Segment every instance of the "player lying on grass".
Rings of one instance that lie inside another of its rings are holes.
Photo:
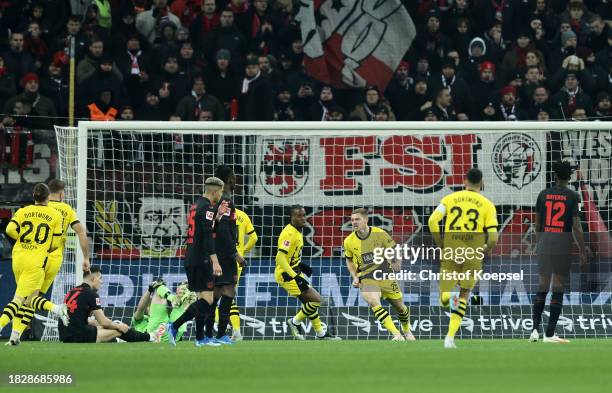
[[[59,340],[65,343],[95,343],[115,341],[116,337],[128,342],[154,341],[154,337],[147,333],[139,332],[125,324],[120,322],[114,322],[105,316],[98,293],[103,283],[101,269],[96,266],[91,266],[89,271],[85,271],[83,275],[83,283],[69,291],[65,298],[65,303],[68,309],[70,324],[66,327],[62,322],[58,322]],[[90,315],[94,317],[95,321],[89,319]]]
[[[68,233],[68,228],[71,228],[77,235],[84,258],[82,267],[84,271],[89,270],[89,248],[87,236],[85,228],[80,222],[71,206],[63,202],[65,195],[64,191],[65,187],[65,183],[57,179],[52,179],[48,185],[50,193],[48,205],[58,211],[63,217],[62,233],[57,242],[58,248],[48,254],[48,258],[44,268],[45,276],[41,289],[34,292],[21,307],[13,320],[13,330],[9,342],[13,345],[18,345],[21,336],[29,324],[35,312],[34,308],[26,305],[35,297],[41,293],[46,295],[62,265],[65,244]],[[42,300],[38,300],[34,305],[38,304]]]
[[[132,318],[132,326],[138,331],[143,332],[147,332],[155,336],[156,341],[167,342],[168,338],[166,330],[166,324],[179,318],[188,306],[196,300],[196,294],[188,290],[186,282],[181,283],[174,294],[166,286],[162,279],[158,279],[149,285],[148,290],[144,293],[139,301],[136,309]],[[178,330],[176,340],[180,340],[186,330],[186,326],[184,325]]]
[[[395,280],[378,280],[374,278],[374,271],[389,272],[394,270],[392,264],[398,268],[400,263],[386,260],[380,265],[373,260],[374,249],[385,249],[394,247],[396,243],[387,232],[382,229],[368,225],[368,211],[364,208],[360,208],[353,211],[351,215],[352,233],[344,239],[343,245],[346,258],[346,265],[353,279],[352,285],[360,289],[361,296],[369,305],[378,320],[392,335],[394,341],[415,340],[410,328],[409,319],[410,315],[409,308],[403,303],[403,296],[398,284]],[[381,304],[381,297],[389,302],[396,311],[401,324],[403,336],[395,325],[389,314]]]
[[[443,252],[440,259],[440,271],[443,275],[439,281],[441,305],[445,307],[450,305],[451,313],[448,331],[444,344],[444,348],[456,348],[454,337],[460,326],[461,321],[467,310],[467,305],[471,290],[476,286],[477,280],[475,273],[482,270],[484,254],[489,254],[498,241],[496,209],[493,203],[480,194],[483,184],[483,174],[478,168],[472,168],[467,173],[464,181],[465,189],[451,194],[443,198],[428,220],[429,229],[433,236],[436,244]],[[440,223],[446,216],[443,238],[440,233]],[[450,292],[455,289],[458,284],[460,289],[459,296]],[[471,258],[458,258],[454,256],[467,256],[470,249]],[[458,277],[457,273],[466,273],[464,277]],[[452,253],[445,252],[448,248]],[[452,258],[446,257],[450,254]]]
[[[294,338],[298,340],[305,340],[301,327],[302,320],[309,318],[316,333],[316,339],[335,340],[341,339],[331,335],[329,331],[323,328],[318,312],[321,302],[321,296],[301,274],[312,275],[312,270],[310,266],[301,262],[301,257],[303,245],[303,239],[302,230],[306,223],[306,215],[303,206],[296,205],[291,207],[290,222],[282,231],[278,239],[278,250],[276,256],[275,278],[278,284],[287,291],[289,295],[297,297],[302,304],[301,310],[286,322]]]
[[[48,263],[49,252],[53,252],[59,247],[63,224],[63,218],[58,211],[48,205],[50,192],[48,186],[43,183],[34,185],[33,194],[35,204],[18,209],[7,226],[6,232],[9,237],[16,241],[12,250],[12,265],[16,286],[14,297],[5,307],[0,318],[0,331],[15,317],[19,316],[21,320],[20,324],[28,324],[34,313],[33,309],[53,312],[63,318],[64,322],[68,322],[66,309],[65,305],[56,305],[45,299],[36,295],[43,286],[45,279],[45,268]],[[18,345],[21,332],[15,329],[6,345]],[[27,310],[33,310],[25,315],[18,312],[24,304]]]
[[[187,245],[184,263],[189,289],[197,294],[197,300],[189,306],[181,316],[173,322],[167,323],[167,329],[169,341],[172,345],[176,345],[178,330],[183,324],[195,318],[196,326],[196,346],[221,346],[211,335],[206,336],[204,330],[210,318],[214,320],[214,279],[223,273],[217,257],[213,235],[216,209],[215,204],[221,199],[224,183],[219,178],[210,177],[205,180],[203,196],[198,198],[189,210],[186,246]]]
[[[569,162],[555,162],[552,167],[555,174],[555,184],[539,193],[535,209],[536,213],[535,220],[538,263],[539,269],[539,287],[533,302],[533,318],[534,328],[530,337],[530,341],[535,342],[539,340],[539,330],[546,298],[552,282],[552,297],[550,303],[550,316],[543,343],[569,343],[569,340],[558,337],[555,333],[556,326],[562,310],[564,292],[568,286],[571,263],[571,250],[574,239],[578,246],[581,265],[585,265],[588,261],[589,250],[585,245],[579,214],[579,207],[580,199],[578,194],[567,187],[572,174],[572,170]]]

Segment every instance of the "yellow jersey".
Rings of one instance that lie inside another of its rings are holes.
[[[374,250],[378,249],[382,250],[393,247],[397,244],[386,231],[377,227],[370,226],[369,231],[366,237],[362,239],[355,231],[344,239],[343,246],[345,256],[352,261],[356,268],[359,277],[365,277],[373,273],[377,269],[381,269],[385,271],[389,270],[389,261],[386,260],[384,264],[376,264],[374,261]]]
[[[300,263],[303,245],[303,236],[301,232],[291,224],[287,224],[284,228],[278,238],[278,252],[284,253],[287,255],[287,259],[291,268],[295,270]],[[281,271],[282,269],[277,262],[276,269]]]
[[[62,253],[66,242],[68,228],[75,224],[79,222],[76,213],[71,206],[63,202],[55,201],[50,201],[48,205],[52,207],[56,210],[62,215],[63,219],[62,235],[60,239],[60,243],[58,245],[58,249],[53,252],[55,253]]]
[[[20,209],[14,214],[6,230],[7,234],[16,241],[12,251],[13,261],[18,260],[21,262],[25,262],[43,265],[45,260],[52,248],[58,248],[58,238],[62,235],[63,223],[62,215],[52,207],[44,205],[31,205]]]
[[[240,256],[243,256],[250,251],[257,239],[255,234],[255,242],[249,241],[245,246],[245,238],[247,235],[250,239],[255,233],[255,229],[248,215],[243,211],[239,209],[235,209],[236,211],[236,221],[238,228],[238,237],[236,249]]]
[[[469,246],[476,247],[483,245],[486,241],[486,232],[497,232],[498,220],[495,205],[483,195],[477,192],[469,190],[462,190],[448,195],[442,199],[440,205],[436,208],[436,212],[440,212],[445,218],[444,230],[445,234],[444,239],[444,246],[453,248]],[[439,232],[438,223],[434,224],[430,218],[429,228],[431,232]]]

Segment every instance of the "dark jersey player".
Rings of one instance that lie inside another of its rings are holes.
[[[127,324],[114,322],[105,316],[101,306],[101,302],[98,292],[102,285],[102,274],[99,267],[91,266],[89,271],[84,271],[82,284],[70,290],[63,301],[67,305],[70,322],[66,327],[62,322],[58,322],[59,338],[63,343],[97,343],[114,341],[117,337],[127,342],[154,341],[148,333],[142,333],[130,328]],[[88,319],[92,314],[96,321]]]
[[[245,259],[238,253],[236,246],[238,242],[238,228],[236,218],[236,210],[232,198],[236,182],[235,174],[229,166],[221,165],[215,169],[215,176],[224,182],[223,194],[218,204],[218,210],[215,216],[216,220],[215,237],[215,247],[223,273],[215,278],[215,304],[219,300],[218,309],[219,318],[216,342],[222,344],[232,344],[233,340],[225,333],[229,322],[231,306],[235,297],[235,290],[238,277],[238,265],[244,266]],[[214,321],[210,320],[206,327],[207,336],[212,335]]]
[[[225,214],[225,207],[218,208],[214,205],[220,200],[224,185],[223,181],[216,177],[210,177],[205,180],[203,197],[199,197],[190,209],[188,217],[188,230],[186,244],[186,254],[184,263],[189,289],[197,294],[197,300],[189,306],[181,316],[173,322],[167,323],[167,329],[169,341],[172,345],[176,345],[177,330],[185,323],[195,318],[196,326],[196,346],[220,346],[211,336],[204,335],[204,329],[209,319],[214,320],[214,278],[222,275],[222,269],[219,263],[213,237],[216,222],[215,215],[219,213]]]
[[[581,264],[586,264],[588,257],[588,251],[585,246],[583,233],[580,222],[579,209],[580,200],[578,194],[567,186],[572,174],[572,170],[569,162],[556,162],[552,165],[555,176],[555,184],[539,193],[535,208],[536,214],[535,220],[537,243],[537,253],[539,269],[539,287],[533,302],[533,314],[534,328],[530,337],[530,341],[535,342],[539,340],[539,330],[546,297],[552,282],[552,295],[550,303],[550,317],[543,341],[549,343],[568,343],[569,341],[559,337],[555,333],[556,325],[562,309],[564,292],[568,283],[571,261],[571,250],[574,238],[578,246]]]

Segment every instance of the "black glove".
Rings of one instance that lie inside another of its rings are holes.
[[[311,276],[313,272],[312,268],[308,265],[304,263],[300,263],[299,266],[299,268],[306,276],[311,277]]]
[[[154,294],[153,293],[156,289],[162,285],[165,285],[165,283],[163,279],[161,278],[157,278],[149,285],[148,290],[150,294]]]
[[[287,281],[295,280],[298,287],[302,292],[307,290],[310,286],[307,280],[300,276],[301,275],[296,275],[295,277],[291,277],[288,273],[284,272],[281,275],[283,279],[284,282],[289,282]]]

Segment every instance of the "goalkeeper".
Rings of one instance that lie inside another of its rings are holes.
[[[166,287],[165,283],[162,279],[158,279],[149,285],[148,291],[144,293],[139,302],[132,319],[132,325],[136,330],[149,333],[155,337],[157,342],[168,342],[168,337],[166,331],[166,322],[173,322],[180,317],[188,306],[196,300],[196,294],[188,290],[186,282],[181,283],[174,294],[170,289]],[[186,326],[184,325],[178,330],[177,339],[180,339],[186,330]]]

